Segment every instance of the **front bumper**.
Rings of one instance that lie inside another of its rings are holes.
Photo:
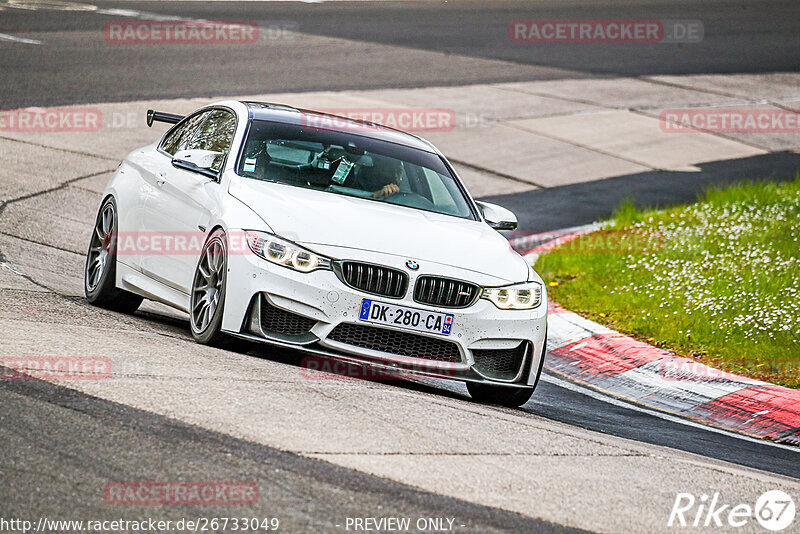
[[[435,377],[512,386],[534,386],[537,379],[543,358],[546,333],[547,308],[545,294],[541,305],[532,310],[500,310],[488,301],[480,299],[468,308],[442,309],[415,302],[409,290],[402,299],[390,299],[365,293],[344,284],[331,270],[318,270],[311,273],[302,273],[270,263],[254,255],[244,253],[229,256],[226,296],[222,328],[227,333],[252,340],[301,350],[311,354],[364,364],[380,369]],[[451,334],[447,336],[361,322],[359,312],[364,298],[425,310],[452,313],[454,318]],[[411,356],[342,341],[342,335],[332,334],[337,327],[347,324],[402,333],[391,337],[402,339],[428,338],[434,344],[451,343],[453,356],[446,361]],[[310,320],[307,332],[289,334],[262,329],[261,318],[262,307],[281,310]],[[515,349],[522,358],[514,372],[496,373],[485,362],[486,355],[511,355]],[[377,263],[404,269],[403,259],[385,256],[376,261],[374,252],[368,255],[353,250],[348,259]],[[464,279],[464,271],[436,265],[437,272],[425,271],[410,273],[410,289],[419,274],[433,274]],[[472,280],[481,285],[492,285],[498,282],[485,277],[480,281],[473,273]]]

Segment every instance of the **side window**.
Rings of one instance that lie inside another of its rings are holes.
[[[220,152],[222,155],[215,158],[212,170],[218,171],[221,167],[225,157],[229,153],[235,131],[236,123],[234,114],[226,110],[213,110],[203,124],[195,131],[194,135],[186,146],[180,149],[192,150],[199,149]]]
[[[162,143],[161,149],[173,156],[178,150],[183,150],[188,143],[196,129],[211,112],[207,111],[192,116],[185,121],[174,130],[168,134]]]

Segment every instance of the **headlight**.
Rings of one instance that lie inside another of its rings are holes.
[[[269,262],[288,267],[301,272],[309,272],[319,269],[331,269],[330,259],[316,254],[289,241],[264,232],[247,231],[246,236],[248,245],[251,251]]]
[[[537,282],[526,282],[524,283],[501,287],[483,288],[481,298],[489,300],[499,309],[522,309],[524,310],[536,308],[541,303],[542,297],[542,285]]]

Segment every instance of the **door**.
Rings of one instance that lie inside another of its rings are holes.
[[[172,128],[164,137],[156,149],[143,149],[130,156],[130,166],[120,170],[120,179],[118,189],[124,186],[126,192],[119,195],[118,206],[120,214],[119,226],[118,261],[138,270],[143,270],[143,265],[149,262],[148,230],[152,226],[145,218],[145,206],[148,198],[152,196],[166,174],[170,159],[165,156],[166,151],[174,152],[181,144],[187,144],[195,130],[201,124],[206,112],[202,112],[188,117]]]
[[[214,161],[213,171],[220,172],[231,146],[236,125],[236,118],[233,112],[226,109],[216,109],[203,113],[192,133],[173,146],[165,147],[163,173],[145,202],[144,214],[148,231],[154,237],[152,254],[147,255],[142,269],[150,276],[184,293],[189,294],[197,261],[214,213],[217,209],[219,181],[202,174],[172,166],[170,157],[179,151],[199,149],[215,151],[223,154]]]

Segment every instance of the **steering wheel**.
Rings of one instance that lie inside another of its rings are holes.
[[[384,202],[415,208],[431,210],[435,210],[436,206],[431,200],[417,193],[401,191],[383,199]]]

